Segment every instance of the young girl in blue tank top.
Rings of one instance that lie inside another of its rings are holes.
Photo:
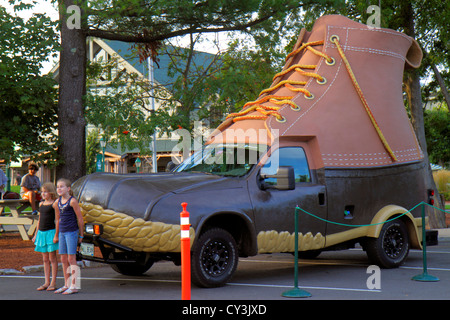
[[[77,266],[76,257],[76,252],[78,243],[83,237],[83,230],[84,222],[78,202],[72,195],[70,186],[72,184],[66,179],[60,179],[57,183],[57,192],[59,196],[55,212],[56,218],[56,229],[58,233],[59,247],[59,253],[63,267],[65,285],[54,292],[57,293],[70,294],[78,292],[79,288],[76,287]]]

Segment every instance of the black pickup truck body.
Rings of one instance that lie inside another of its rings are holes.
[[[86,223],[102,224],[103,234],[90,236],[86,233],[84,241],[101,247],[102,258],[79,253],[79,258],[109,263],[119,272],[127,274],[139,274],[146,271],[156,261],[165,259],[180,263],[180,240],[179,231],[181,203],[188,203],[187,209],[190,214],[193,281],[200,286],[219,286],[227,282],[237,268],[238,256],[251,256],[256,254],[294,251],[294,213],[297,206],[304,210],[299,218],[299,251],[305,257],[314,257],[324,250],[351,248],[360,242],[372,261],[384,267],[396,267],[405,261],[409,248],[421,248],[421,209],[408,210],[428,198],[423,177],[425,166],[424,161],[389,167],[354,169],[314,169],[309,161],[314,151],[308,143],[290,140],[271,147],[265,154],[261,153],[256,163],[225,164],[228,162],[207,164],[198,160],[198,153],[178,166],[173,172],[152,174],[126,174],[98,173],[83,177],[74,183],[73,190],[81,204]],[[198,152],[224,156],[236,156],[241,148],[248,155],[253,146],[210,145]]]

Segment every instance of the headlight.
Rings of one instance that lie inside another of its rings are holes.
[[[86,234],[95,235],[101,235],[103,232],[103,227],[101,224],[91,223],[87,223],[89,224],[85,224],[85,232]]]

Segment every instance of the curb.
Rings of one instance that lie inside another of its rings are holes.
[[[0,269],[0,275],[8,275],[27,274],[37,272],[43,272],[45,266],[41,265],[35,265],[33,266],[24,266],[22,271],[10,268],[11,269]],[[103,264],[95,262],[89,261],[77,261],[77,265],[82,269],[85,268],[101,267]],[[62,269],[62,264],[58,262],[58,270],[61,271]]]
[[[15,269],[0,269],[0,275],[7,275],[18,274],[22,274],[24,273]]]
[[[7,275],[26,274],[36,272],[42,272],[44,268],[43,265],[37,265],[33,266],[24,266],[23,269],[25,271],[21,271],[14,269],[0,269],[0,275]],[[97,262],[82,260],[84,261],[77,261],[77,265],[81,268],[86,268],[99,267],[105,265]],[[438,229],[438,240],[443,241],[450,240],[450,227],[445,229]],[[62,270],[62,264],[58,262],[58,270]]]

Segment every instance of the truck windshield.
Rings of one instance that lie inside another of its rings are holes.
[[[203,148],[196,152],[190,157],[181,163],[173,172],[200,172],[224,176],[243,176],[251,169],[254,164],[258,163],[259,158],[267,151],[267,145],[245,144],[212,144],[201,147]]]

